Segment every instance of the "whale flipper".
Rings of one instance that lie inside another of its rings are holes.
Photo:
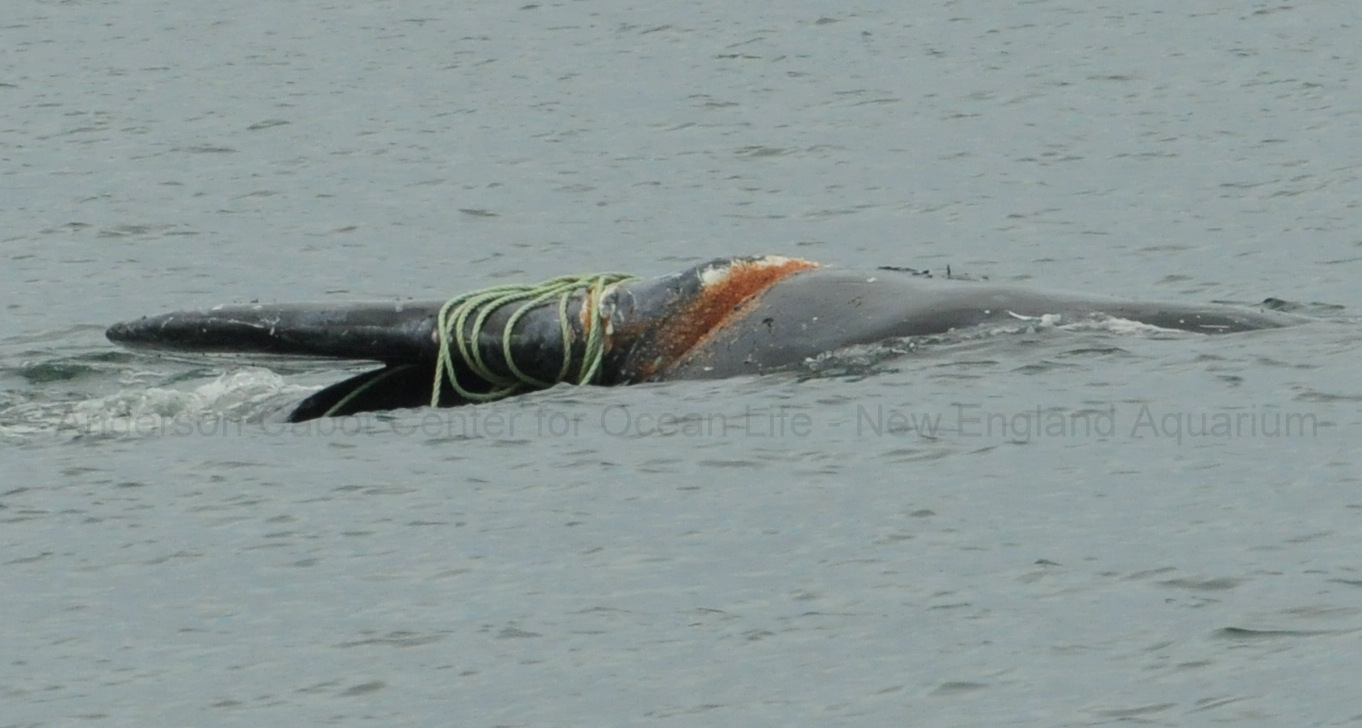
[[[311,395],[298,404],[287,417],[288,422],[300,422],[321,417],[350,415],[367,411],[428,406],[431,402],[431,393],[434,367],[415,364],[391,364],[380,369],[371,370],[331,385]]]
[[[115,324],[105,333],[109,339],[129,347],[201,353],[251,353],[316,357],[401,363],[436,357],[436,341],[430,336],[442,302],[418,302],[410,303],[354,303],[341,305],[317,303],[232,305],[163,314]]]

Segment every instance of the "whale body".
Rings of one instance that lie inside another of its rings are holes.
[[[461,338],[471,356],[448,356],[449,337],[441,338],[438,322],[445,301],[391,303],[238,305],[169,313],[116,324],[107,330],[109,340],[128,346],[174,351],[252,353],[376,361],[385,365],[328,387],[305,399],[289,416],[290,421],[423,405],[451,406],[479,401],[479,394],[498,391],[494,379],[515,378],[531,389],[573,379],[591,365],[590,383],[613,386],[648,381],[733,377],[790,368],[824,352],[901,337],[937,334],[994,322],[1049,316],[1065,321],[1101,316],[1130,320],[1157,327],[1209,334],[1224,334],[1295,325],[1311,319],[1278,311],[1225,305],[1133,301],[1099,295],[1047,292],[1013,285],[935,277],[907,269],[844,270],[797,259],[768,256],[718,259],[660,279],[626,279],[592,291],[585,286],[558,299],[529,304],[521,300],[486,311],[480,326],[469,322],[449,336]],[[435,377],[443,348],[449,375]],[[598,338],[598,356],[588,353],[591,336]]]

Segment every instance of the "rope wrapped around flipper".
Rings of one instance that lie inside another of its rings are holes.
[[[537,284],[516,284],[491,287],[451,298],[440,309],[436,323],[438,357],[432,390],[431,407],[438,407],[443,381],[447,381],[458,395],[471,402],[489,402],[531,390],[548,388],[561,381],[581,385],[591,383],[598,377],[605,352],[605,339],[598,321],[600,300],[609,285],[635,277],[625,273],[598,273],[555,277]],[[555,378],[548,381],[529,376],[515,364],[512,347],[512,332],[524,313],[558,296],[558,312],[563,344],[563,362]],[[478,343],[487,320],[497,309],[518,302],[523,302],[508,318],[501,331],[502,351],[510,376],[495,372],[484,363]],[[582,301],[584,346],[582,361],[575,378],[569,379],[575,338],[568,311],[573,294],[584,289],[586,293]],[[487,392],[470,391],[457,380],[455,363],[463,363],[472,374],[492,386]]]

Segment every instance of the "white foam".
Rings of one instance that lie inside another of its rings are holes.
[[[296,400],[317,388],[289,384],[278,374],[264,368],[248,367],[227,372],[190,390],[156,387],[131,386],[113,394],[76,403],[59,411],[51,404],[36,418],[28,417],[30,427],[42,428],[43,423],[59,432],[83,435],[102,435],[117,436],[153,434],[166,431],[174,424],[204,418],[230,419],[244,422],[257,420],[273,409],[270,405],[276,399]]]
[[[1097,331],[1108,332],[1120,335],[1137,335],[1180,336],[1185,335],[1193,337],[1198,334],[1181,330],[1157,326],[1134,320],[1116,317],[1104,314],[1094,314],[1066,324],[1060,328],[1072,331]]]

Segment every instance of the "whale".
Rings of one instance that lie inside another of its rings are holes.
[[[844,269],[777,255],[715,259],[660,278],[581,277],[581,283],[559,283],[553,295],[476,296],[460,317],[449,317],[451,301],[247,304],[166,313],[112,325],[106,338],[121,345],[162,351],[277,355],[377,362],[380,366],[317,391],[287,414],[290,421],[404,408],[471,404],[566,383],[610,386],[659,381],[728,378],[795,368],[818,355],[853,346],[1024,320],[1066,322],[1117,318],[1164,329],[1217,335],[1293,326],[1312,319],[1262,306],[1128,300],[1104,295],[1055,292],[889,266],[868,270]]]

